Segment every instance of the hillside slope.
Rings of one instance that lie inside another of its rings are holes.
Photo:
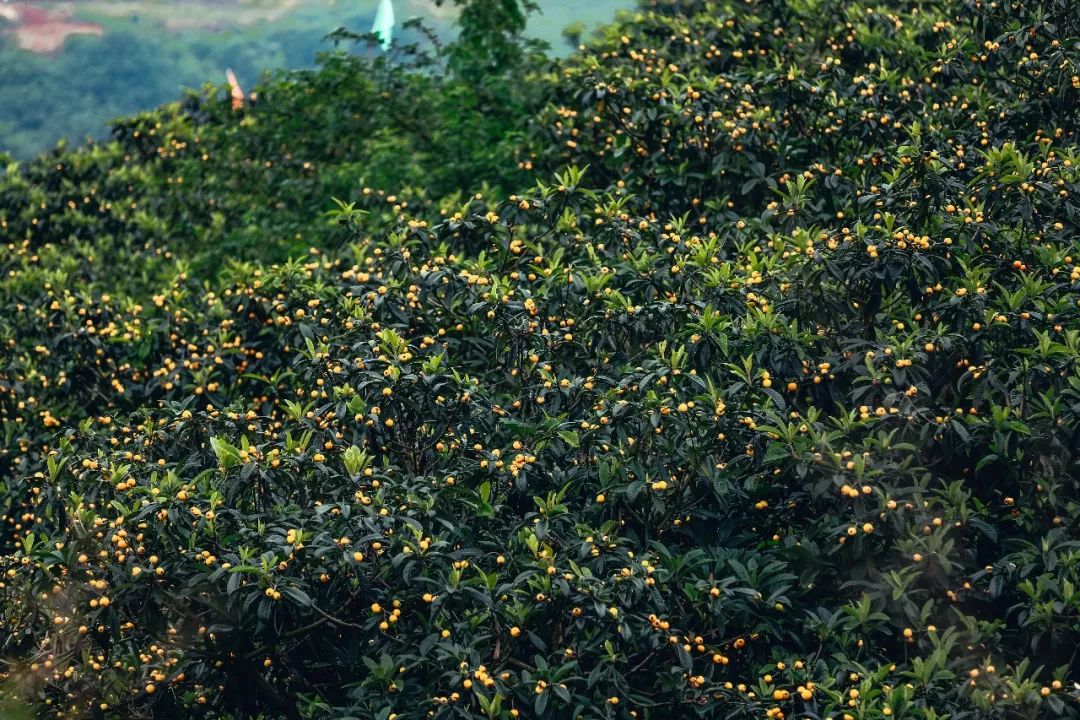
[[[219,93],[126,121],[109,146],[54,155],[8,172],[0,185],[2,295],[0,393],[5,520],[0,641],[6,702],[42,717],[375,718],[1063,718],[1080,718],[1075,671],[1080,640],[1080,211],[1080,6],[1070,0],[1017,4],[792,0],[650,1],[568,60],[543,64],[519,38],[516,14],[490,22],[494,0],[467,3],[462,39],[429,61],[402,68],[336,55],[319,71],[282,75],[239,113]]]

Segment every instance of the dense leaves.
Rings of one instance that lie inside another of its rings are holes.
[[[1080,38],[1076,3],[968,5],[759,2],[655,2],[612,26],[589,49],[515,84],[494,80],[514,113],[445,167],[423,152],[389,169],[374,188],[314,200],[336,178],[365,173],[297,118],[259,124],[273,102],[235,114],[214,96],[134,120],[116,144],[10,171],[3,188],[5,222],[17,232],[3,257],[4,353],[0,376],[6,516],[2,616],[6,697],[42,717],[533,718],[595,717],[1080,718],[1075,672],[1080,635],[1080,276],[1077,214]],[[172,163],[155,123],[219,139],[226,174],[185,176],[182,191],[130,182],[157,209],[139,222],[92,199],[72,209],[59,190],[121,177],[115,153],[140,148],[135,172]],[[382,87],[445,81],[405,67],[356,78],[358,60],[340,57],[267,91],[308,98],[312,126],[331,128],[358,89],[394,108]],[[195,199],[214,200],[223,216],[204,239],[164,219],[198,217]],[[203,284],[165,252],[200,262],[246,252]],[[306,211],[315,248],[271,265]],[[224,256],[212,249],[256,198],[262,201]],[[471,104],[449,93],[430,102],[489,118],[480,89]],[[316,153],[341,159],[307,174],[302,162]],[[370,139],[341,131],[369,159]]]

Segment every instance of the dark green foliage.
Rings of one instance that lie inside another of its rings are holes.
[[[7,443],[0,455],[8,511],[0,620],[9,694],[45,717],[526,718],[1077,718],[1076,649],[1080,644],[1080,214],[1076,3],[969,6],[766,1],[654,4],[612,26],[586,52],[517,81],[513,64],[474,89],[451,60],[441,74],[336,56],[317,72],[283,76],[261,89],[259,103],[234,114],[220,95],[187,102],[119,125],[115,144],[8,173],[0,211],[17,238],[2,257],[0,412]],[[88,183],[144,206],[145,218],[67,199]],[[513,34],[435,55],[434,63],[466,51],[477,68],[516,42]],[[314,246],[302,256],[270,265],[296,241]],[[398,154],[423,133],[433,138],[429,152]],[[389,117],[413,112],[418,124],[391,127]],[[488,93],[510,94],[500,114]],[[309,208],[334,209],[317,225]],[[363,174],[371,190],[347,190]]]

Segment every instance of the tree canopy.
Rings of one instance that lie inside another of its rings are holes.
[[[0,657],[0,710],[44,718],[742,718],[855,720],[1077,718],[1080,633],[1080,8],[1074,0],[1003,2],[776,0],[645,0],[563,60],[548,59],[522,35],[528,4],[465,0],[459,40],[402,48],[404,62],[336,51],[313,70],[273,74],[238,111],[220,87],[115,123],[111,140],[10,165],[0,181],[0,429]],[[509,19],[490,28],[492,7]]]

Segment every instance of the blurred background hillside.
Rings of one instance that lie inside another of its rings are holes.
[[[181,88],[224,82],[225,68],[232,68],[245,87],[253,85],[267,69],[311,67],[317,53],[335,47],[325,36],[339,26],[362,33],[370,30],[379,0],[82,0],[19,2],[0,0],[0,151],[25,159],[65,139],[74,144],[105,135],[108,119],[144,110],[177,98]],[[631,6],[630,0],[539,0],[541,12],[530,19],[530,34],[549,43],[557,55],[569,50],[576,35],[611,19],[618,9]],[[431,0],[394,0],[397,39],[407,43],[416,33],[400,27],[409,18],[420,17],[428,27],[445,36],[451,31],[455,12],[451,2],[438,6]]]

